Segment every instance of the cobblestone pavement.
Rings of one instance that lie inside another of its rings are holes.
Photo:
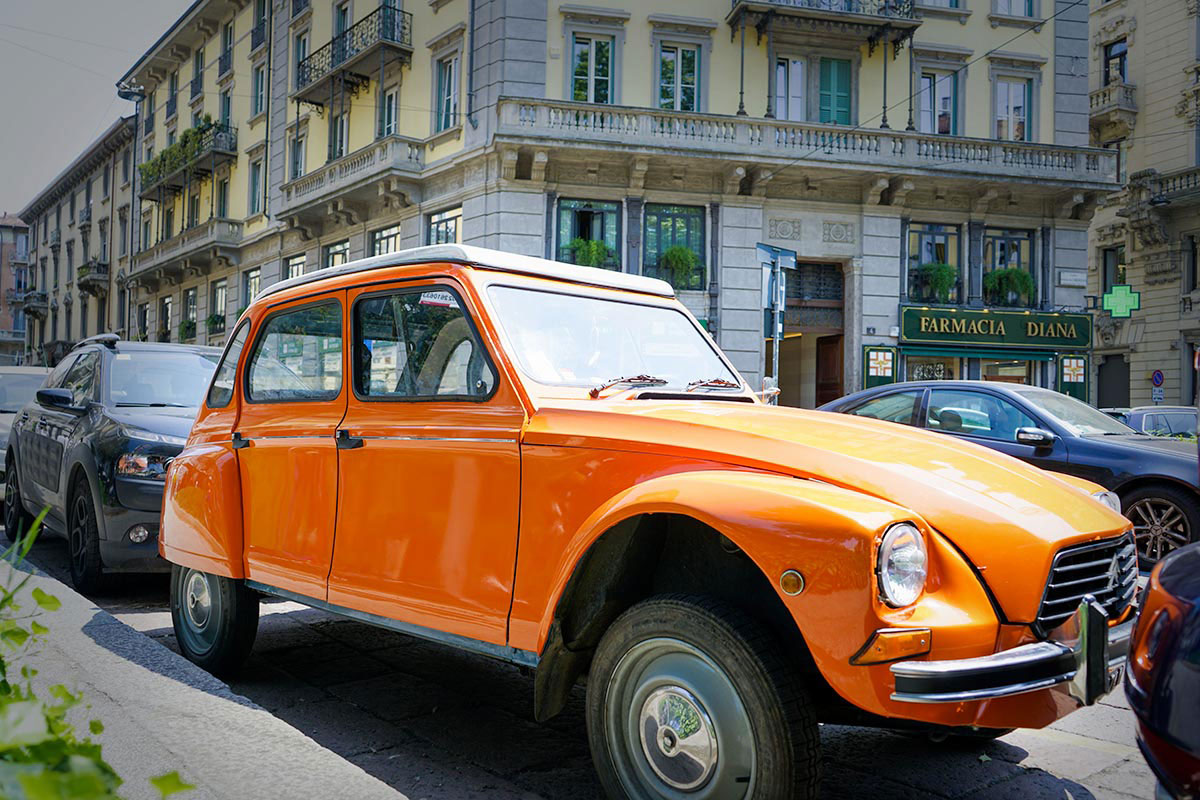
[[[532,720],[532,677],[502,663],[286,602],[265,602],[254,654],[233,689],[414,800],[601,798],[587,749],[582,691],[576,691],[564,714],[541,726]],[[871,797],[900,798],[1066,798],[1098,800],[1153,797],[1153,778],[1136,749],[1132,715],[1120,690],[1093,707],[1082,710],[1041,731],[1018,731],[986,745],[945,743],[888,732],[837,726],[823,726],[824,770],[821,799]],[[168,581],[160,576],[122,576],[119,591],[91,599],[124,622],[176,650],[167,603]],[[30,560],[53,576],[68,582],[65,542],[48,538],[36,546]]]

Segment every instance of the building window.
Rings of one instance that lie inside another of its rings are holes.
[[[925,133],[954,135],[958,130],[957,87],[957,74],[926,71],[920,75],[919,130]]]
[[[119,256],[126,256],[128,249],[128,220],[126,216],[121,216],[118,221],[119,241],[119,248],[118,252]]]
[[[613,67],[612,59],[613,38],[603,36],[588,36],[577,34],[573,36],[572,61],[572,99],[579,102],[606,104],[613,102],[612,91]]]
[[[777,118],[790,121],[803,121],[807,119],[806,98],[806,60],[795,58],[779,58],[776,62],[775,106],[774,111]]]
[[[396,134],[398,100],[398,90],[392,89],[384,93],[380,111],[380,120],[379,135],[382,137]]]
[[[106,199],[110,197],[110,173],[108,164],[106,164],[102,171],[102,197]]]
[[[396,252],[401,249],[400,245],[401,233],[400,226],[396,225],[382,230],[376,231],[371,234],[371,251],[372,255],[382,255]]]
[[[705,269],[705,207],[659,204],[646,204],[645,215],[643,273],[668,281],[678,290],[703,288]]]
[[[223,178],[217,183],[216,212],[218,217],[224,218],[228,217],[229,178]]]
[[[324,247],[323,264],[325,268],[339,266],[349,261],[349,240],[343,240],[343,241]]]
[[[212,282],[210,289],[209,315],[207,319],[207,329],[209,334],[218,334],[224,331],[226,322],[225,318],[227,305],[227,282],[224,278]]]
[[[1104,45],[1103,80],[1104,85],[1127,82],[1127,40],[1123,38]]]
[[[1114,247],[1102,249],[1102,282],[1101,293],[1106,294],[1116,285],[1126,284],[1126,262],[1124,245]]]
[[[430,216],[428,226],[428,244],[461,243],[461,232],[462,210],[460,206]]]
[[[220,123],[225,126],[231,125],[232,119],[232,100],[230,90],[226,89],[220,93],[219,106],[219,115]]]
[[[348,145],[348,119],[349,111],[339,113],[330,114],[329,155],[329,161],[346,156]]]
[[[297,34],[294,38],[294,74],[293,78],[295,86],[299,87],[301,83],[302,64],[309,55],[310,32],[306,30]]]
[[[303,176],[305,172],[306,138],[303,134],[292,137],[290,140],[290,179],[295,180]]]
[[[845,59],[821,58],[819,68],[819,121],[823,123],[841,124],[846,125],[851,124],[852,116],[851,99],[852,61]]]
[[[172,129],[167,132],[166,141],[167,147],[170,147],[176,143],[176,131]]]
[[[1032,81],[1027,79],[1015,79],[997,78],[995,87],[996,103],[996,138],[1001,140],[1022,141],[1029,141],[1027,125],[1032,96]]]
[[[306,254],[300,254],[287,258],[284,263],[284,279],[290,279],[298,277],[304,274],[306,259]]]
[[[700,59],[700,48],[664,44],[660,47],[659,58],[658,102],[660,108],[681,111],[698,111]]]
[[[141,245],[141,249],[144,250],[152,246],[152,223],[150,215],[146,215],[143,219],[142,224]]]
[[[188,203],[187,226],[189,229],[195,227],[199,224],[200,206],[200,196],[198,192],[193,194],[189,198]]]
[[[172,296],[168,295],[161,298],[159,302],[158,341],[162,342],[166,342],[170,341],[170,336],[173,300]]]
[[[249,216],[254,216],[262,212],[262,183],[263,163],[261,159],[252,162],[250,167],[249,184],[249,197],[248,202]]]
[[[205,65],[205,52],[203,47],[196,49],[193,55],[193,71],[191,93],[191,97],[194,98],[202,92],[203,84],[203,76]]]
[[[145,341],[148,336],[148,323],[149,303],[142,303],[137,306],[136,317],[137,334],[139,340]]]
[[[455,55],[436,61],[435,128],[435,133],[457,126],[458,104],[458,67],[459,55]]]
[[[621,266],[620,244],[621,240],[621,205],[615,202],[564,199],[559,201],[558,214],[558,260],[568,263],[619,270]]]
[[[983,274],[983,298],[986,305],[1006,307],[1033,307],[1038,299],[1033,259],[1033,235],[1031,231],[994,228],[986,228],[984,233]]]
[[[181,341],[194,340],[197,331],[198,311],[197,299],[198,289],[194,287],[183,291],[183,316],[180,324],[179,337]]]
[[[76,205],[77,207],[76,198],[77,196],[75,191],[71,191],[69,198],[68,220],[69,224],[75,222],[76,218]]]
[[[252,77],[252,95],[251,112],[252,116],[262,113],[266,110],[266,68],[265,64],[259,64],[253,68]]]
[[[253,268],[244,272],[242,276],[242,298],[243,308],[249,305],[249,304],[259,292],[261,285],[261,273],[259,268]]]
[[[962,302],[961,294],[962,280],[960,264],[960,236],[958,226],[914,222],[909,225],[907,279],[909,301],[924,303],[956,304]]]
[[[1033,16],[1033,0],[994,0],[996,13],[1002,15],[1029,17],[1027,16]]]
[[[334,35],[339,36],[347,31],[350,26],[350,11],[348,2],[337,3],[334,9]]]
[[[131,160],[131,155],[130,151],[127,147],[122,153],[122,184],[128,184],[130,180]]]
[[[170,239],[174,234],[174,216],[175,210],[173,206],[167,208],[163,214],[163,239]]]
[[[106,219],[98,227],[99,255],[99,259],[101,263],[108,263],[108,223]]]

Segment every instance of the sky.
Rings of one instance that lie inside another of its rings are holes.
[[[134,113],[133,103],[117,99],[114,84],[190,5],[190,0],[0,0],[0,212],[17,213],[40,191],[120,116]]]

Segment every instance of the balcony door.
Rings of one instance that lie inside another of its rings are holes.
[[[776,66],[775,97],[775,114],[778,119],[792,121],[804,121],[807,117],[805,89],[806,88],[806,59],[782,57],[777,59]]]
[[[843,125],[852,124],[851,102],[852,98],[852,63],[849,59],[821,58],[819,64],[819,122]]]

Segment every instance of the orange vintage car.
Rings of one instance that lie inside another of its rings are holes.
[[[586,676],[588,730],[597,772],[612,797],[793,798],[814,796],[819,774],[819,720],[992,737],[1013,727],[1041,727],[1112,690],[1127,647],[1137,572],[1132,533],[1113,496],[1086,482],[1045,472],[982,447],[876,420],[769,406],[759,401],[665,282],[462,246],[433,246],[345,264],[275,284],[253,301],[233,332],[186,447],[168,469],[160,551],[172,563],[171,606],[178,643],[188,658],[219,675],[236,669],[255,638],[260,594],[278,596],[534,669],[536,717],[551,718]]]

